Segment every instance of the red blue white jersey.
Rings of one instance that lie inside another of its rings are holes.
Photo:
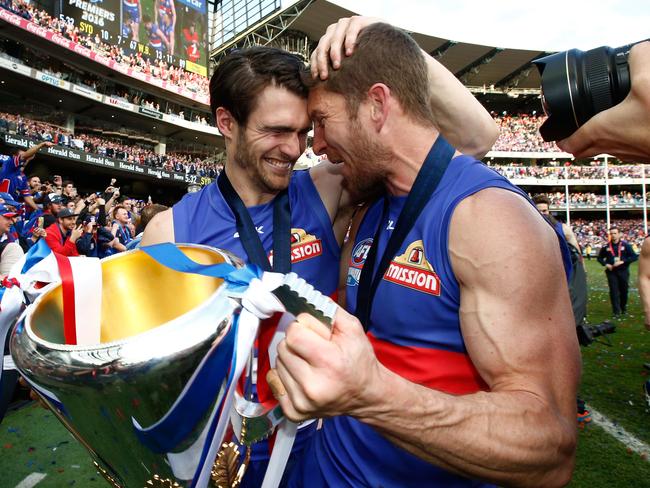
[[[377,289],[371,312],[368,335],[379,361],[389,369],[412,382],[455,395],[469,394],[488,389],[473,364],[466,350],[459,321],[460,289],[452,268],[448,251],[449,224],[456,206],[465,198],[487,187],[503,188],[526,196],[503,177],[473,158],[461,155],[452,160],[440,183],[390,263]],[[482,482],[467,479],[434,466],[396,446],[370,426],[350,417],[343,416],[325,420],[322,429],[316,433],[305,453],[302,465],[294,471],[290,486],[383,487],[465,487],[484,486]],[[355,313],[359,279],[378,225],[383,226],[379,239],[377,262],[382,255],[407,197],[389,197],[389,216],[383,216],[383,201],[379,201],[370,207],[358,229],[348,267],[346,297],[349,312]]]
[[[291,212],[291,271],[296,273],[322,293],[334,298],[337,290],[340,249],[333,232],[330,218],[308,171],[295,171],[292,176],[288,189]],[[237,232],[235,217],[215,182],[207,186],[199,192],[188,194],[173,207],[175,242],[205,244],[230,251],[244,260],[248,259]],[[273,201],[265,204],[247,208],[267,255],[272,256],[273,238]],[[242,482],[242,488],[256,488],[261,486],[269,456],[268,441],[262,441],[253,445],[250,465]],[[299,430],[286,472],[289,473],[296,460],[296,453],[300,452],[315,429],[315,422],[308,427]]]
[[[296,171],[292,176],[288,190],[291,209],[291,269],[317,289],[328,296],[333,295],[337,288],[340,249],[336,241],[329,216],[312,181],[308,171]],[[218,185],[214,183],[207,186],[199,192],[187,194],[173,208],[173,214],[175,238],[176,243],[195,243],[208,245],[228,250],[247,262],[248,258],[237,233],[235,217],[219,190]],[[273,238],[273,201],[264,204],[247,208],[266,252],[272,256]]]
[[[172,7],[172,1],[170,0],[159,0],[158,5],[158,9],[159,15],[163,15],[164,14],[169,16],[171,23],[171,20],[173,16],[174,11]]]
[[[23,172],[22,165],[24,161],[18,156],[0,155],[0,162],[3,166],[0,170],[0,192],[5,192],[10,194],[14,199],[18,201],[24,197],[31,195],[27,184],[27,179]]]
[[[149,43],[151,47],[157,50],[163,50],[164,46],[163,44],[162,37],[164,34],[160,28],[157,24],[151,24],[152,27],[146,28],[149,38]]]
[[[140,23],[139,0],[123,0],[122,5],[123,3],[123,15],[126,19],[126,13],[130,17],[132,21],[136,23]]]

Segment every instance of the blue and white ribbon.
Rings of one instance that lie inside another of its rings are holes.
[[[204,265],[194,262],[170,242],[139,248],[159,263],[178,272],[193,273],[223,279],[226,284],[226,295],[241,299],[243,308],[231,329],[218,347],[213,348],[194,374],[177,400],[163,418],[147,428],[143,428],[133,419],[135,429],[139,438],[156,452],[165,452],[175,475],[182,479],[191,479],[190,488],[204,488],[208,484],[212,467],[227,428],[235,391],[236,382],[242,373],[256,338],[260,319],[267,318],[276,312],[285,312],[284,305],[270,292],[282,283],[283,274],[263,272],[257,265],[248,265],[239,269],[227,263]],[[170,452],[190,433],[207,411],[209,402],[191,398],[197,396],[207,399],[214,399],[222,387],[224,392],[213,409],[209,420],[200,437],[192,446],[180,453]],[[230,368],[223,367],[230,358]],[[196,467],[190,477],[190,471],[192,466]]]

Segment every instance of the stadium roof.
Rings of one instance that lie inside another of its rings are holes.
[[[522,93],[539,90],[540,76],[530,61],[549,53],[542,51],[499,48],[455,41],[421,33],[412,33],[413,37],[424,50],[432,55],[458,77],[466,86],[483,88],[487,91]],[[327,26],[342,17],[346,17],[357,14],[326,0],[301,0],[293,5],[265,19],[257,25],[242,33],[227,44],[219,47],[213,51],[212,56],[217,62],[224,53],[235,47],[244,47],[249,45],[270,43],[278,39],[288,31],[298,31],[307,35],[312,42],[316,42],[325,31]]]

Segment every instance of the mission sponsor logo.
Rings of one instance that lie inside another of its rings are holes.
[[[291,244],[291,263],[293,264],[322,255],[322,241],[313,235],[307,234],[305,230],[302,229],[292,228],[290,240]],[[269,255],[269,260],[272,265],[273,262],[273,251]]]
[[[316,257],[322,255],[322,241],[313,235],[307,234],[305,230],[292,228],[291,231],[291,262],[295,263]]]
[[[363,266],[366,260],[373,241],[373,238],[367,238],[356,244],[351,253],[346,281],[346,285],[351,286],[358,286]]]
[[[427,260],[424,251],[424,247],[421,239],[410,244],[407,248],[404,254],[395,257],[391,262],[383,277],[384,280],[422,292],[436,296],[440,296],[440,279]]]

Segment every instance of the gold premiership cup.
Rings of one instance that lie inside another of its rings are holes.
[[[207,364],[206,357],[215,358],[232,343],[233,319],[240,305],[226,296],[224,280],[205,276],[176,272],[160,264],[142,251],[136,250],[116,255],[102,261],[103,284],[101,319],[101,343],[90,346],[66,345],[64,340],[62,287],[56,285],[39,297],[16,328],[11,339],[11,350],[17,367],[75,437],[87,448],[102,474],[115,486],[125,487],[164,486],[186,486],[194,474],[193,462],[197,462],[196,448],[206,430],[211,413],[224,394],[225,377],[230,364],[225,357],[212,364],[212,388],[204,388],[194,403],[201,406],[174,428],[162,443],[143,438],[142,430],[163,422],[182,396],[188,394],[188,385],[200,377],[197,372]],[[180,245],[180,249],[191,259],[202,264],[228,263],[240,267],[242,262],[226,252],[198,245]]]

